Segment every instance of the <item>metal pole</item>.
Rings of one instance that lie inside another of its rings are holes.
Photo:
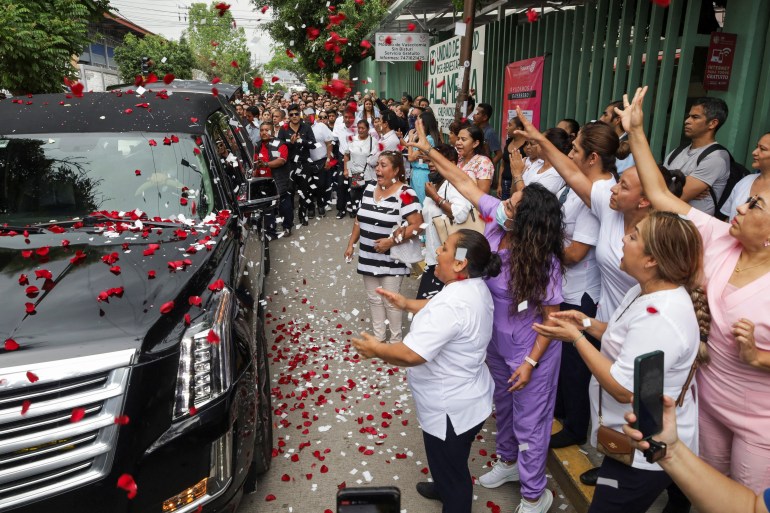
[[[454,119],[457,121],[468,115],[462,110],[465,100],[467,102],[471,71],[470,67],[472,56],[475,20],[475,8],[476,0],[464,0],[464,9],[463,20],[466,24],[465,35],[461,38],[460,67],[463,79],[457,99]]]

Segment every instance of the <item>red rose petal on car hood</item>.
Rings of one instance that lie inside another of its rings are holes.
[[[85,409],[83,408],[74,408],[71,413],[70,422],[78,422],[84,418],[85,414]]]
[[[117,483],[117,487],[122,489],[127,492],[127,498],[132,499],[136,496],[138,487],[133,478],[130,474],[122,474],[118,479]]]
[[[174,301],[170,301],[161,305],[160,310],[161,314],[167,314],[171,312],[173,310],[174,306]]]
[[[27,371],[26,376],[28,380],[32,383],[34,383],[39,380],[39,377],[34,373],[30,371]]]

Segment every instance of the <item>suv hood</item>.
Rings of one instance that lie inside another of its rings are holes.
[[[58,358],[100,353],[130,348],[146,353],[161,351],[176,343],[184,330],[184,315],[188,312],[193,320],[202,315],[213,293],[206,287],[219,277],[229,284],[229,275],[215,276],[217,272],[224,274],[231,266],[216,264],[234,238],[224,236],[228,228],[205,226],[192,234],[192,229],[181,226],[177,228],[153,228],[145,239],[140,232],[112,237],[79,231],[56,234],[30,234],[27,244],[22,235],[0,238],[0,295],[3,299],[3,307],[0,311],[0,337],[13,339],[20,347],[14,351],[1,351],[5,366],[48,360],[41,352],[50,352]],[[189,296],[202,296],[201,306],[190,306]],[[172,301],[174,306],[167,314],[162,306]],[[236,223],[231,219],[227,225],[231,230]],[[174,270],[173,261],[181,265]]]

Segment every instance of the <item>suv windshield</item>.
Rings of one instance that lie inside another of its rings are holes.
[[[149,218],[169,219],[176,216],[202,219],[216,207],[212,179],[206,159],[196,144],[196,136],[137,132],[111,133],[62,133],[0,136],[0,223],[16,226],[81,218],[96,211],[127,212],[138,209],[146,213]]]

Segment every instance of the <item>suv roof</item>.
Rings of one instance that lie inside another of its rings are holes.
[[[203,134],[206,120],[211,114],[222,109],[225,98],[201,93],[187,94],[183,91],[172,91],[168,94],[148,90],[141,96],[120,91],[87,93],[81,98],[63,94],[51,94],[37,95],[25,100],[0,100],[0,117],[3,121],[0,131],[0,135],[51,133],[120,132],[175,132],[193,134]],[[4,131],[13,126],[13,133]],[[40,110],[46,110],[42,116]]]

